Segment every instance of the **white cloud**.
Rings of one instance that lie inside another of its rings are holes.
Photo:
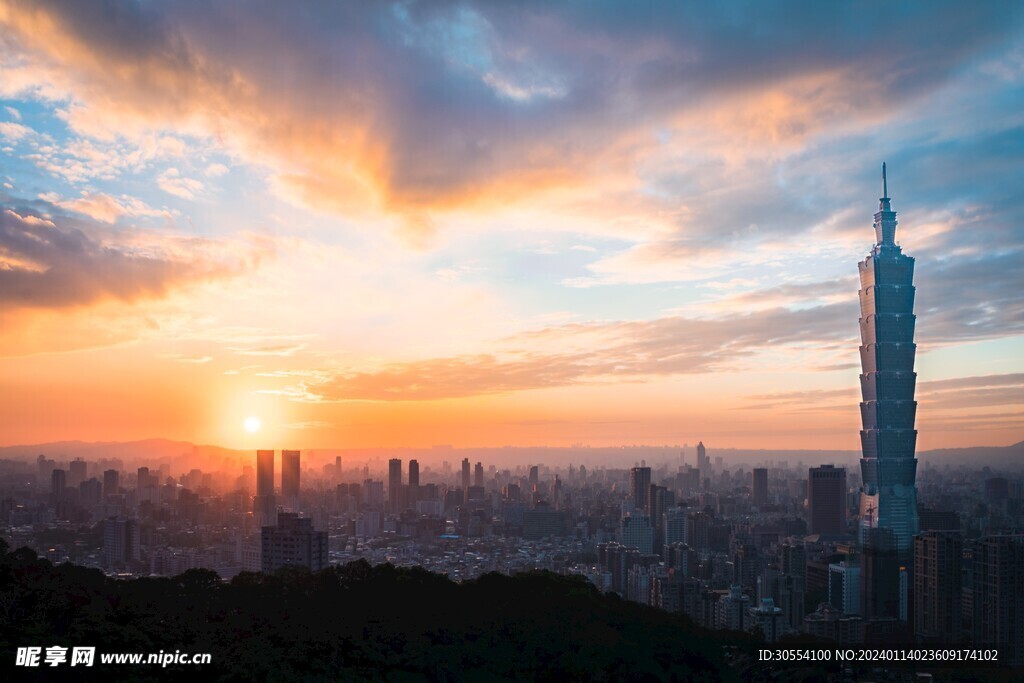
[[[197,180],[181,176],[177,168],[172,167],[163,172],[157,179],[158,186],[164,191],[175,196],[185,199],[192,199],[203,190],[203,185]]]

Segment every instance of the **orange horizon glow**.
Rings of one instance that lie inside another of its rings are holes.
[[[834,14],[760,16],[784,38],[796,26],[807,40],[736,40],[736,17],[712,7],[659,17],[573,16],[577,12],[467,5],[414,12],[404,4],[325,6],[315,24],[284,7],[255,7],[243,20],[225,9],[118,4],[107,7],[0,2],[0,446],[74,440],[101,442],[162,438],[251,450],[266,443],[301,449],[521,446],[715,444],[718,448],[859,450],[858,262],[867,254],[885,159],[901,243],[916,262],[918,449],[1008,445],[1024,441],[1024,232],[1013,151],[1024,88],[1019,34],[983,13],[927,13],[896,28],[866,10],[863,22]]]

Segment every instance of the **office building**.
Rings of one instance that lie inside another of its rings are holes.
[[[479,487],[484,487],[484,474],[483,467],[481,462],[477,462],[474,467],[473,485]]]
[[[883,163],[883,195],[874,218],[875,244],[866,259],[858,264],[860,276],[861,390],[863,400],[860,405],[863,428],[861,432],[862,454],[861,466],[862,482],[859,515],[862,527],[891,528],[896,536],[897,548],[902,561],[909,562],[914,536],[918,531],[915,452],[917,431],[914,426],[916,413],[914,364],[916,348],[914,341],[914,258],[904,254],[895,241],[896,212],[891,209]]]
[[[274,464],[275,454],[273,450],[257,450],[256,481],[257,488],[253,510],[257,525],[262,527],[276,523],[277,515],[277,508],[274,485]]]
[[[751,479],[752,501],[753,505],[759,508],[765,507],[768,502],[768,470],[764,468],[753,468],[751,475]]]
[[[862,545],[861,562],[861,615],[868,619],[890,618],[900,619],[900,568],[895,535],[891,529],[874,528],[869,530]]]
[[[470,462],[468,458],[464,458],[462,462],[461,473],[461,486],[464,492],[471,484],[471,479]]]
[[[393,512],[397,513],[403,511],[402,490],[402,460],[395,458],[389,459],[388,476],[388,483],[389,509]]]
[[[846,470],[832,465],[809,468],[808,483],[808,530],[810,534],[841,535],[846,533]]]
[[[300,451],[296,450],[282,450],[282,459],[281,492],[284,500],[288,506],[293,508],[297,507],[300,495]]]

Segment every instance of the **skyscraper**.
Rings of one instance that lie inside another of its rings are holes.
[[[479,487],[484,487],[484,474],[483,467],[481,462],[477,462],[474,467],[473,485]]]
[[[978,645],[997,647],[1000,651],[1000,661],[1013,666],[1024,666],[1024,590],[1020,590],[1024,583],[1024,534],[986,536],[975,543],[973,553],[972,577],[973,587],[973,642]]]
[[[254,513],[258,525],[272,525],[276,523],[276,502],[274,494],[274,450],[257,450],[257,490],[254,502]]]
[[[916,348],[914,341],[915,316],[913,312],[915,289],[913,285],[914,259],[902,253],[901,247],[895,243],[896,212],[891,209],[883,163],[883,195],[874,218],[875,243],[866,259],[858,264],[860,277],[861,385],[862,444],[860,517],[863,528],[882,527],[894,530],[900,560],[909,561],[913,536],[918,532],[915,452],[917,431],[914,427],[916,409],[914,360]]]
[[[103,486],[103,495],[107,496],[119,493],[119,470],[109,469],[104,471]]]
[[[755,506],[762,508],[767,505],[768,499],[768,470],[764,468],[754,468],[752,471],[752,501]]]
[[[463,491],[469,488],[471,482],[470,479],[470,462],[468,458],[464,458],[461,465],[461,471],[462,487]]]
[[[701,484],[703,487],[703,480],[707,478],[711,475],[710,459],[706,453],[706,449],[702,441],[698,443],[696,448],[697,466],[698,471],[700,472]]]
[[[87,463],[79,458],[70,462],[67,483],[69,487],[76,488],[86,479]]]
[[[894,534],[891,529],[881,528],[869,529],[862,545],[861,562],[861,615],[868,619],[879,618],[889,618],[898,619],[900,615],[900,568]]]
[[[51,496],[54,502],[59,501],[63,499],[65,489],[67,486],[67,472],[62,469],[53,469],[51,475]]]
[[[962,543],[959,532],[939,531],[929,531],[916,536],[914,540],[914,610],[913,615],[915,636],[925,642],[932,642],[944,645],[959,643],[962,635],[962,586],[961,567]]]
[[[636,466],[630,469],[630,491],[631,501],[635,509],[639,512],[648,510],[649,491],[651,482],[651,468],[644,466]]]
[[[282,450],[282,484],[281,488],[282,496],[288,505],[293,506],[297,503],[300,493],[300,451],[296,450]]]
[[[808,529],[810,534],[842,535],[846,530],[846,468],[837,468],[832,465],[824,465],[809,469],[808,484]]]
[[[389,462],[388,491],[389,497],[389,507],[394,512],[401,512],[403,507],[401,498],[402,476],[402,463],[400,459],[392,458]]]
[[[419,496],[419,465],[417,459],[411,459],[409,462],[407,496],[408,506],[415,509]]]

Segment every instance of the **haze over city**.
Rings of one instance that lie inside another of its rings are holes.
[[[1024,210],[1021,137],[1024,72],[1020,9],[1006,4],[835,5],[745,6],[561,6],[477,3],[326,4],[313,14],[279,3],[0,3],[0,446],[69,440],[128,441],[157,437],[242,449],[539,446],[707,443],[717,448],[860,450],[857,265],[870,248],[884,160],[901,240],[916,259],[918,449],[1011,445],[1024,440]]]

